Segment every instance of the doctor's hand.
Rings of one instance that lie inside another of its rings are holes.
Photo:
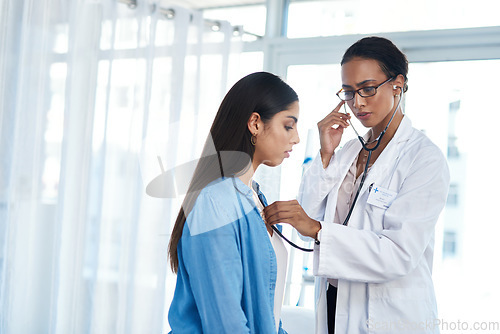
[[[266,207],[264,209],[265,220],[268,225],[272,225],[280,223],[287,223],[294,227],[301,235],[316,238],[318,232],[321,228],[321,224],[307,215],[297,200],[291,200],[289,201],[277,201]]]
[[[347,114],[339,112],[341,107],[346,102],[341,101],[330,114],[327,115],[324,119],[317,123],[319,132],[321,149],[320,150],[323,167],[327,167],[334,152],[340,143],[344,128],[349,126],[348,120],[351,116]]]

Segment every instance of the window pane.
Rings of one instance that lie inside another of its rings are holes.
[[[435,250],[443,249],[442,259],[436,256],[434,273],[440,313],[443,318],[461,318],[477,320],[491,320],[498,316],[494,311],[500,308],[500,290],[497,283],[500,276],[498,266],[487,265],[485,254],[500,254],[500,244],[495,240],[500,230],[498,224],[492,222],[497,218],[494,189],[498,188],[500,182],[493,175],[494,171],[488,169],[491,153],[491,141],[500,120],[500,111],[497,105],[491,105],[489,98],[478,99],[477,91],[478,87],[491,87],[496,84],[495,79],[500,73],[500,60],[482,61],[410,64],[409,91],[406,110],[411,116],[417,128],[425,129],[428,135],[436,141],[447,142],[448,161],[451,175],[450,195],[438,230],[442,235],[443,245],[436,244]],[[474,291],[465,288],[474,279]],[[442,124],[444,116],[447,124]],[[483,305],[479,309],[473,305]],[[442,83],[435,86],[431,83]]]
[[[500,17],[498,13],[500,9],[500,2],[488,0],[469,1],[461,0],[429,0],[413,1],[381,0],[377,1],[367,0],[317,0],[313,1],[292,1],[289,8],[288,31],[288,37],[292,38],[349,34],[360,34],[403,31],[445,29],[496,26],[500,24]]]
[[[61,148],[63,136],[64,122],[65,95],[67,68],[66,63],[55,63],[50,66],[50,83],[51,99],[49,108],[47,112],[46,126],[44,135],[45,145],[45,159],[42,178],[42,197],[44,201],[49,202],[57,200],[59,187],[59,183],[61,159]]]
[[[56,53],[66,53],[68,50],[68,35],[69,25],[67,24],[58,24],[54,26],[55,33],[54,31],[54,35],[53,50]]]

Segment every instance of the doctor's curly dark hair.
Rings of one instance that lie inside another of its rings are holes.
[[[345,64],[354,58],[372,59],[378,62],[383,72],[390,78],[396,78],[399,74],[403,75],[405,83],[403,89],[405,93],[408,89],[407,81],[408,67],[408,61],[404,53],[400,51],[394,43],[386,38],[372,36],[370,37],[366,37],[359,40],[347,49],[342,58],[341,65]]]

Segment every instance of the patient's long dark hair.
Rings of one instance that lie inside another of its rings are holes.
[[[287,109],[293,102],[298,101],[298,97],[294,90],[277,76],[266,72],[257,72],[240,79],[228,92],[222,102],[216,115],[199,161],[196,168],[183,203],[176,220],[169,243],[169,255],[172,272],[177,273],[179,264],[178,259],[177,247],[182,234],[186,219],[194,205],[196,199],[203,188],[211,182],[223,176],[228,177],[236,176],[245,171],[250,167],[254,152],[254,147],[251,143],[252,135],[248,129],[247,124],[253,112],[258,113],[265,124],[276,114]],[[224,152],[233,151],[242,152],[231,157],[240,157],[236,159],[225,159]],[[224,160],[224,165],[220,162]]]

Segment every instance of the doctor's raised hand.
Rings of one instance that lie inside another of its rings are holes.
[[[320,145],[321,147],[320,152],[323,165],[326,169],[335,150],[339,145],[345,128],[349,126],[348,120],[350,119],[350,114],[340,113],[340,109],[345,102],[346,101],[341,101],[331,113],[329,114],[317,124],[320,136]]]

